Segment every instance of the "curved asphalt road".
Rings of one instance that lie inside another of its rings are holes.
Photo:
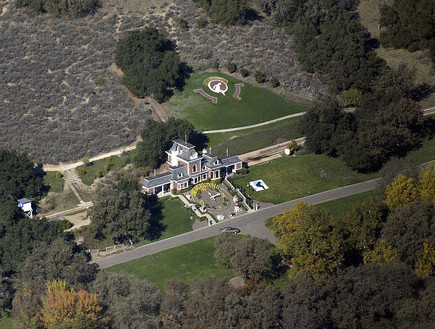
[[[267,239],[275,244],[276,239],[265,226],[265,221],[275,215],[283,213],[285,209],[289,209],[296,202],[303,201],[309,204],[316,204],[368,191],[375,189],[377,179],[367,181],[319,193],[262,209],[255,212],[247,213],[211,226],[206,227],[152,243],[132,250],[93,261],[103,269],[132,260],[186,244],[192,242],[217,235],[219,234],[219,229],[226,226],[234,226],[240,228],[243,234],[248,234]]]

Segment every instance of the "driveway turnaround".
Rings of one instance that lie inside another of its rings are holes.
[[[316,204],[333,200],[364,192],[369,191],[374,189],[378,179],[371,180],[315,194],[276,205],[271,206],[254,212],[250,212],[224,221],[217,224],[179,235],[139,247],[133,250],[99,259],[92,262],[99,265],[102,269],[143,257],[192,242],[218,235],[222,227],[229,226],[240,228],[242,234],[248,234],[262,238],[268,239],[271,243],[276,243],[276,239],[265,226],[265,221],[275,215],[280,214],[297,202],[302,201],[311,204]]]

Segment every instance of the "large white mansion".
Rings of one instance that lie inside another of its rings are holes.
[[[230,156],[219,158],[211,154],[205,152],[200,156],[195,150],[193,145],[180,139],[176,139],[173,143],[172,147],[166,152],[168,156],[167,162],[170,166],[168,172],[152,177],[145,178],[142,184],[143,191],[149,194],[156,194],[169,191],[173,189],[181,190],[187,188],[192,184],[196,184],[208,179],[214,180],[225,176],[242,168],[242,162],[238,156]]]

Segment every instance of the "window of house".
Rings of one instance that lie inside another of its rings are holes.
[[[197,171],[197,167],[198,166],[194,165],[193,166],[192,172],[195,173]]]
[[[180,173],[178,174],[178,178],[182,177],[183,175],[184,174]]]

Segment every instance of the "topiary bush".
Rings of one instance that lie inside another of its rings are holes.
[[[230,62],[227,65],[227,71],[228,69],[229,73],[233,73],[237,70],[237,66],[234,63]]]
[[[262,83],[266,82],[266,77],[263,72],[260,71],[256,71],[254,76],[257,83]]]
[[[270,81],[270,84],[272,88],[275,88],[279,86],[280,84],[278,80],[274,77],[272,77]]]
[[[249,71],[243,68],[241,69],[239,70],[241,71],[239,71],[242,77],[247,77],[249,75]]]

